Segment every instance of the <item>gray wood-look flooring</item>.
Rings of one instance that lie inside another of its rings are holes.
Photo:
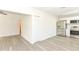
[[[35,44],[31,44],[20,36],[12,36],[10,37],[4,37],[0,38],[0,51],[79,51],[79,39],[75,38],[62,37],[58,36],[49,38],[49,39],[37,42]]]

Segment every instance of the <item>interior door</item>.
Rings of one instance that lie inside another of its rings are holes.
[[[57,21],[57,35],[62,36],[66,36],[66,31],[67,25],[66,24],[66,20],[60,20],[62,21]]]

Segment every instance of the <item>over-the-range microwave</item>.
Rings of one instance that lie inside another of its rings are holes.
[[[74,24],[75,23],[79,23],[79,20],[69,20],[71,21],[69,22]]]

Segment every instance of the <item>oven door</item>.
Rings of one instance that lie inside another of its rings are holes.
[[[70,31],[70,35],[79,35],[79,31],[71,30]]]

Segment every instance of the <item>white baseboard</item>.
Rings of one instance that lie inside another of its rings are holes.
[[[15,34],[10,34],[4,35],[0,35],[0,37],[4,37],[15,36],[20,34],[17,33]]]
[[[33,43],[32,39],[30,39],[25,36],[20,35],[23,37],[21,38],[23,38],[29,42],[29,43],[33,44],[34,42]]]
[[[32,44],[36,43],[36,42],[45,40],[52,37],[57,36],[55,35],[50,35],[52,36],[47,36],[43,38],[37,40],[33,39],[35,40],[31,39],[29,39],[26,37],[22,36],[23,38]]]
[[[57,36],[55,35],[50,35],[52,36],[47,36],[38,40],[32,42],[32,43],[36,43],[36,42],[45,40],[52,37]]]

